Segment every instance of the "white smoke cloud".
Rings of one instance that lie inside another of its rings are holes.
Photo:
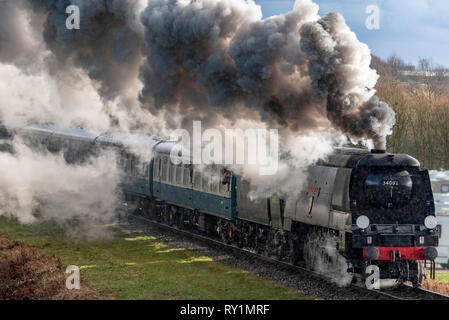
[[[22,141],[16,139],[12,142],[14,153],[0,153],[0,201],[2,205],[0,209],[0,215],[4,215],[17,218],[22,223],[32,223],[39,219],[63,222],[68,219],[76,217],[81,219],[88,218],[92,220],[106,221],[114,217],[117,200],[116,187],[119,181],[119,173],[116,166],[113,153],[104,152],[97,157],[93,157],[86,163],[82,165],[67,165],[62,154],[52,154],[48,152],[37,152],[27,147]]]
[[[41,67],[46,49],[42,37],[44,16],[33,11],[31,6],[24,0],[18,0],[12,1],[4,0],[0,2],[0,28],[1,32],[0,39],[0,61],[14,64],[22,66],[23,68],[34,69]]]
[[[345,258],[337,249],[337,242],[330,233],[310,233],[304,244],[304,259],[313,269],[315,271],[329,278],[334,283],[342,287],[348,286],[352,282],[353,275],[348,272],[348,264]]]
[[[4,79],[0,84],[0,94],[3,98],[0,107],[0,120],[5,124],[13,128],[20,127],[35,123],[56,123],[62,127],[82,126],[105,131],[110,127],[109,118],[104,110],[105,106],[100,97],[88,78],[82,72],[73,72],[62,81],[44,72],[38,72],[31,74],[27,73],[12,65],[0,64],[0,79]]]
[[[279,158],[270,159],[268,163],[278,161],[278,168],[274,175],[261,175],[259,171],[262,164],[253,165],[247,164],[229,166],[232,170],[251,182],[253,188],[249,194],[250,198],[255,199],[270,197],[275,194],[287,200],[287,206],[294,205],[298,195],[303,191],[307,180],[307,167],[328,156],[336,146],[341,146],[348,141],[346,137],[331,129],[323,130],[306,135],[298,136],[292,136],[284,135],[280,137],[280,147],[281,153]],[[249,154],[258,152],[256,145],[246,145]]]

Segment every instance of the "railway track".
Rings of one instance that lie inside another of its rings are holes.
[[[128,214],[128,222],[154,226],[186,237],[189,239],[196,240],[216,247],[231,253],[236,254],[243,255],[248,258],[252,259],[256,259],[275,266],[278,270],[282,270],[297,274],[302,274],[306,273],[309,277],[313,277],[317,281],[323,281],[332,282],[330,278],[324,275],[314,271],[304,266],[296,265],[264,256],[258,254],[249,250],[240,248],[234,245],[225,243],[219,240],[178,228],[137,215],[133,214]],[[402,284],[392,288],[377,290],[372,290],[368,289],[359,281],[345,288],[363,299],[396,300],[449,300],[449,296],[434,292],[421,288],[416,288],[406,284]]]

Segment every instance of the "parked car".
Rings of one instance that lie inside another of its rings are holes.
[[[436,216],[441,229],[441,237],[439,243],[438,252],[438,256],[435,262],[442,265],[445,268],[449,268],[449,171],[430,171],[430,176],[432,185],[432,189],[434,197],[435,209]]]

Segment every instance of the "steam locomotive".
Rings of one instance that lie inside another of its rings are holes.
[[[254,250],[261,254],[294,263],[302,263],[306,257],[307,242],[311,236],[317,238],[329,235],[334,241],[335,248],[345,257],[352,272],[363,276],[368,265],[378,265],[381,279],[395,279],[399,281],[410,281],[415,285],[420,285],[423,275],[423,262],[430,262],[431,269],[434,273],[438,242],[440,231],[436,221],[432,191],[428,171],[422,168],[417,160],[407,155],[388,153],[382,150],[371,150],[348,148],[338,148],[331,156],[309,167],[305,186],[296,199],[284,199],[277,196],[253,201],[248,196],[251,186],[250,182],[233,173],[223,166],[213,165],[201,170],[194,165],[171,163],[170,153],[182,154],[177,142],[164,140],[154,136],[141,136],[130,139],[108,134],[96,135],[81,129],[71,130],[60,130],[50,126],[29,126],[20,130],[32,145],[43,144],[53,152],[63,152],[68,162],[76,162],[104,148],[114,148],[119,154],[119,164],[124,171],[122,188],[125,206],[134,206],[135,214],[151,217],[172,225],[213,236],[242,247]],[[130,151],[130,147],[152,150],[153,156],[150,161],[141,161],[137,155]]]

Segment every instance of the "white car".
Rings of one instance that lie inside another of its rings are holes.
[[[439,171],[431,171],[430,174],[435,206],[435,212],[437,217],[438,223],[441,227],[441,236],[439,240],[438,256],[435,262],[446,268],[449,268],[449,172]]]

